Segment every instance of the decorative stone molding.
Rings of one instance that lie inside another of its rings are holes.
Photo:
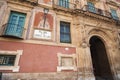
[[[16,55],[16,57],[15,61],[14,66],[0,66],[0,70],[12,70],[14,72],[18,72],[20,67],[21,66],[18,66],[20,58],[21,54],[22,56],[23,50],[18,50],[16,51],[0,51],[0,54],[9,55]]]
[[[86,42],[82,42],[81,45],[82,48],[86,48],[90,46],[91,45]]]
[[[119,5],[120,3],[114,0],[107,0],[107,2],[105,2],[111,5],[119,7]]]
[[[76,71],[77,70],[75,61],[76,57],[76,55],[74,54],[66,54],[58,53],[58,62],[57,71],[67,70],[71,70]],[[62,58],[71,58],[72,60],[72,62],[73,64],[69,66],[66,66],[62,65]]]

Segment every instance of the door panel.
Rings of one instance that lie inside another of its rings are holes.
[[[94,72],[94,73],[96,80],[114,80],[111,68],[111,65],[110,65],[106,50],[105,45],[102,40],[98,37],[97,36],[93,36],[90,40],[90,46],[91,44],[90,48],[92,61]]]

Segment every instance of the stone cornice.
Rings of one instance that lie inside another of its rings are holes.
[[[109,0],[105,3],[118,7],[120,7],[120,3],[116,2],[118,1],[113,0]]]
[[[26,4],[25,2],[21,2],[12,0],[8,0],[7,3],[16,4],[27,7],[31,8],[35,7],[33,6],[29,3]]]

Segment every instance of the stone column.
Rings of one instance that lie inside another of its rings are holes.
[[[79,75],[79,80],[82,80],[80,79],[85,80],[95,80],[94,74],[93,71],[92,61],[91,57],[90,48],[89,44],[88,44],[85,42],[84,41],[81,45],[81,47],[77,49],[81,49],[76,51],[80,51],[79,54],[78,60],[79,62],[78,61],[79,70],[78,68],[80,75],[81,73],[81,78]]]

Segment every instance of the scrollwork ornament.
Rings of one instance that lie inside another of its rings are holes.
[[[82,48],[84,48],[88,47],[88,44],[86,42],[82,42],[81,45]]]

